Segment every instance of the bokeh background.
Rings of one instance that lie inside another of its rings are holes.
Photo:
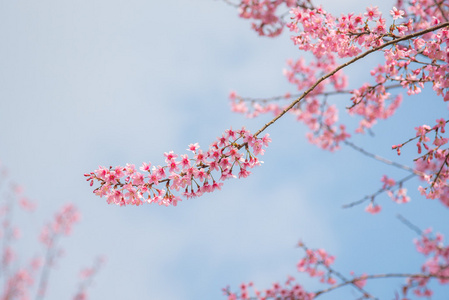
[[[40,229],[64,203],[72,202],[80,209],[83,218],[70,237],[60,241],[65,253],[50,276],[47,299],[70,299],[77,287],[80,269],[90,265],[97,255],[108,258],[89,293],[92,299],[224,299],[221,289],[229,284],[236,289],[241,282],[253,281],[260,289],[295,275],[310,292],[321,288],[318,283],[297,273],[295,266],[303,253],[295,246],[300,239],[313,248],[324,248],[337,257],[335,267],[344,274],[357,273],[417,272],[424,259],[415,251],[412,241],[416,234],[396,219],[398,212],[423,229],[431,226],[448,234],[447,209],[437,202],[421,198],[417,192],[418,180],[408,182],[412,203],[397,206],[385,194],[377,198],[383,213],[373,216],[364,212],[364,205],[345,210],[340,207],[378,190],[383,173],[401,179],[406,173],[372,160],[349,148],[333,153],[324,152],[306,142],[304,126],[287,116],[268,129],[273,141],[263,158],[265,163],[246,179],[227,181],[221,191],[183,202],[176,207],[143,206],[139,207],[122,207],[107,205],[105,199],[94,196],[83,175],[100,166],[151,163],[163,165],[163,153],[171,150],[183,155],[188,144],[198,142],[204,149],[227,129],[244,126],[255,132],[272,117],[268,116],[250,120],[230,112],[227,94],[233,89],[246,96],[267,97],[295,91],[282,74],[286,59],[302,56],[291,43],[288,31],[276,39],[260,38],[250,29],[250,23],[237,17],[236,9],[221,1],[205,0],[181,1],[123,0],[33,1],[0,1],[0,160],[9,170],[10,178],[25,187],[25,194],[39,204],[35,214],[14,214],[14,220],[22,230],[22,239],[16,243],[20,264],[36,253],[42,253],[38,240]],[[414,135],[413,126],[433,123],[436,118],[447,117],[447,106],[429,90],[419,96],[406,99],[395,117],[376,126],[373,136],[355,136],[353,140],[367,150],[409,165],[416,152],[412,145],[400,158],[390,148]],[[363,12],[368,5],[376,4],[386,15],[393,4],[387,1],[327,1],[321,1],[324,8],[332,13]],[[369,80],[369,71],[380,59],[374,56],[346,70],[353,88]],[[367,290],[383,299],[391,299],[403,280],[380,280],[367,285]],[[348,299],[357,294],[352,288],[345,288],[322,299]],[[344,110],[350,99],[339,97],[331,99]],[[357,119],[345,116],[341,119],[356,127]],[[444,299],[446,288],[434,299]]]

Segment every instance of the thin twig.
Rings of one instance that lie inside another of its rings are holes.
[[[292,98],[297,98],[301,96],[301,94],[293,94],[288,97],[284,96],[286,95],[280,96],[276,96],[264,98],[239,97],[236,98],[240,101],[249,102],[255,102],[264,103],[272,101],[277,101],[284,100]],[[324,92],[313,96],[329,96],[341,94],[348,94],[352,92],[354,90],[349,90],[336,91]],[[388,86],[384,86],[385,90],[402,87],[401,83]]]
[[[231,6],[235,7],[239,7],[239,5],[234,3],[229,0],[222,0],[222,1]]]
[[[382,188],[380,189],[374,193],[363,198],[357,201],[347,204],[343,205],[342,208],[350,208],[354,206],[358,205],[368,200],[372,199],[381,194],[384,192],[388,191],[387,190],[386,188]],[[415,174],[410,174],[399,181],[394,185],[398,185],[403,183],[403,182],[407,181],[415,176]]]
[[[402,147],[408,143],[416,139],[421,137],[422,136],[418,135],[414,137],[401,144],[400,143],[400,147]],[[435,130],[438,128],[432,127],[434,128],[426,129],[425,128],[426,132],[424,135],[425,135],[430,132]],[[447,120],[446,119],[445,124],[449,123],[449,120]]]
[[[386,164],[394,166],[412,173],[416,175],[424,176],[425,174],[408,166],[397,163],[398,162],[391,161],[387,159],[377,155],[369,152],[360,147],[359,147],[352,143],[348,141],[344,140],[343,143],[347,145],[365,155],[372,158],[382,162]]]
[[[423,233],[423,231],[418,227],[412,223],[407,219],[401,215],[399,214],[398,213],[396,217],[405,225],[410,229],[417,233],[418,235],[422,235]]]
[[[447,155],[446,155],[444,160],[439,170],[430,187],[433,188],[441,174],[442,171],[444,167],[447,163],[447,161],[449,157],[449,151]]]

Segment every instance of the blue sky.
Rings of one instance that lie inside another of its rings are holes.
[[[183,155],[188,144],[198,142],[204,149],[226,129],[244,126],[255,132],[272,116],[249,120],[230,112],[227,96],[232,88],[242,95],[261,97],[295,92],[282,75],[286,59],[300,55],[290,42],[288,32],[276,40],[257,37],[250,29],[249,22],[238,18],[235,10],[220,1],[203,0],[187,1],[96,0],[84,1],[32,1],[0,2],[0,35],[3,45],[0,49],[0,126],[0,161],[10,169],[11,177],[25,187],[25,193],[39,204],[37,212],[31,216],[16,215],[16,220],[24,231],[24,238],[17,244],[22,260],[36,251],[38,229],[63,203],[72,202],[81,210],[82,220],[71,237],[62,241],[66,253],[51,276],[47,299],[68,299],[76,289],[78,272],[98,255],[106,255],[107,261],[90,293],[92,299],[222,299],[220,288],[251,280],[262,288],[296,273],[295,266],[302,254],[295,246],[299,238],[314,248],[322,247],[337,256],[336,266],[341,272],[376,273],[419,270],[420,262],[412,243],[415,234],[396,220],[395,215],[401,213],[423,229],[432,226],[437,230],[448,233],[445,208],[438,203],[420,198],[416,190],[417,181],[411,181],[409,188],[413,201],[400,207],[383,195],[379,200],[385,211],[377,216],[366,215],[361,206],[345,211],[340,206],[378,190],[382,174],[403,177],[405,173],[371,160],[347,148],[335,153],[324,152],[305,142],[305,127],[286,116],[268,129],[273,141],[263,158],[265,163],[246,179],[227,181],[221,191],[183,202],[177,207],[116,207],[95,196],[82,175],[100,166],[135,164],[150,161],[155,165],[163,163],[163,153],[172,150]],[[358,136],[354,140],[368,150],[408,164],[413,155],[397,157],[390,147],[412,136],[414,126],[432,122],[447,112],[431,91],[415,98],[406,98],[396,117],[375,127],[376,137]],[[363,12],[369,1],[325,1],[322,6],[333,12]],[[376,64],[376,58],[368,58],[365,62],[348,70],[351,87],[367,80],[370,68]],[[381,297],[391,297],[398,282],[382,281],[366,288]],[[320,288],[313,280],[298,276],[310,291]],[[337,295],[348,297],[355,293],[347,288]],[[381,8],[385,13],[390,5],[382,2]],[[336,99],[343,107],[345,98]]]

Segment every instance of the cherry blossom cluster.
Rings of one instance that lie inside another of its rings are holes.
[[[415,128],[416,132],[416,136],[400,144],[392,146],[400,156],[402,148],[410,142],[416,141],[417,151],[420,156],[415,161],[416,170],[421,173],[420,178],[428,184],[427,188],[420,186],[419,189],[422,195],[429,199],[439,199],[444,205],[449,207],[449,151],[446,145],[448,144],[449,138],[443,136],[445,133],[445,126],[449,121],[442,119],[436,119],[436,123],[433,127],[426,125],[419,126]],[[423,155],[423,149],[425,149],[425,153]]]
[[[431,229],[427,229],[422,234],[422,236],[414,241],[418,252],[420,252],[428,258],[421,268],[422,275],[420,276],[411,277],[407,279],[407,283],[403,288],[404,297],[410,289],[417,296],[430,298],[433,294],[432,290],[428,287],[428,284],[432,278],[437,278],[440,284],[449,284],[449,246],[443,244],[444,236],[438,232],[433,236]]]
[[[73,226],[80,218],[80,214],[76,207],[70,203],[63,206],[61,210],[56,213],[52,222],[47,224],[43,229],[40,235],[40,240],[45,246],[49,247],[54,247],[54,243],[59,237],[64,235],[67,236],[71,234]]]
[[[365,199],[370,198],[371,201],[365,209],[365,211],[374,214],[381,212],[381,205],[374,203],[375,196],[383,192],[384,192],[395,202],[399,204],[407,203],[410,201],[410,197],[407,194],[407,189],[403,187],[403,182],[412,177],[407,177],[403,180],[397,181],[392,178],[390,178],[385,174],[381,179],[382,185],[381,189],[370,197],[366,197]]]
[[[263,290],[257,290],[252,282],[241,284],[238,292],[231,292],[229,287],[222,290],[226,296],[228,300],[234,300],[255,299],[259,300],[276,299],[297,299],[310,300],[314,299],[320,295],[329,292],[334,289],[346,285],[352,285],[364,295],[370,295],[363,289],[367,280],[367,275],[356,276],[351,272],[352,279],[347,278],[331,267],[336,257],[329,255],[324,249],[309,249],[301,242],[297,245],[305,251],[305,256],[299,262],[297,266],[299,272],[305,273],[312,278],[319,278],[320,282],[326,284],[327,288],[314,292],[308,292],[298,283],[294,277],[289,276],[284,284],[274,283],[270,288]],[[337,284],[336,275],[339,279],[340,283]]]
[[[185,154],[179,156],[172,151],[164,153],[166,166],[154,166],[150,163],[145,163],[139,168],[142,172],[137,171],[134,165],[118,166],[114,168],[99,167],[99,169],[85,175],[92,186],[95,180],[101,185],[93,191],[100,197],[106,196],[108,204],[127,205],[140,205],[144,203],[156,203],[167,206],[171,205],[176,206],[181,197],[173,194],[173,191],[181,192],[183,197],[192,198],[221,189],[224,180],[231,178],[245,178],[251,174],[250,169],[263,163],[256,157],[265,153],[264,149],[271,140],[268,134],[261,138],[254,135],[244,128],[237,130],[230,128],[210,146],[208,150],[204,152],[197,143],[189,145],[188,151],[192,152],[193,158]]]
[[[422,265],[420,273],[390,273],[370,275],[365,274],[357,275],[352,271],[350,273],[351,277],[346,277],[332,267],[335,258],[322,249],[309,249],[301,241],[299,245],[305,252],[305,256],[298,264],[298,271],[304,272],[312,278],[316,277],[320,278],[321,283],[331,285],[315,292],[306,292],[300,284],[296,283],[294,277],[289,276],[284,285],[278,283],[274,283],[271,288],[262,291],[255,288],[253,282],[240,284],[239,292],[231,292],[229,287],[223,289],[224,294],[231,300],[256,299],[260,300],[273,299],[314,299],[323,294],[348,285],[352,286],[362,294],[364,299],[376,299],[364,289],[368,279],[391,278],[406,278],[406,282],[401,288],[404,300],[410,299],[407,292],[412,291],[414,295],[421,297],[431,297],[433,293],[428,284],[431,279],[437,279],[440,284],[449,284],[449,246],[443,245],[443,235],[437,233],[433,238],[430,228],[422,233],[420,238],[414,241],[418,251],[428,257],[427,261]]]
[[[413,17],[416,30],[417,29],[424,29],[429,27],[436,20],[442,21],[446,19],[448,12],[448,7],[446,1],[439,1],[437,2],[425,0],[411,0],[407,1],[401,0],[397,0],[396,5],[397,8],[406,12],[405,16],[409,17]]]
[[[295,299],[310,300],[314,299],[314,294],[306,292],[302,286],[295,282],[295,278],[289,275],[284,284],[274,283],[271,288],[266,289],[262,291],[255,288],[253,283],[251,282],[247,284],[243,283],[240,286],[240,291],[235,293],[231,292],[229,287],[223,289],[224,296],[225,294],[228,300],[245,300],[252,299],[256,300],[281,299]]]
[[[434,152],[432,160],[418,159],[416,162],[416,169],[426,174],[420,178],[429,185],[426,187],[420,186],[418,188],[422,195],[429,199],[439,199],[441,203],[448,207],[449,207],[449,170],[448,163],[449,149],[443,150],[438,150]]]
[[[372,214],[376,214],[380,212],[382,208],[380,205],[373,202],[370,202],[366,208],[365,207],[365,211]]]
[[[435,5],[426,1],[413,1],[410,7],[403,7],[402,0],[398,3],[404,10],[393,7],[390,13],[393,22],[387,29],[387,22],[380,12],[377,7],[368,7],[365,14],[355,14],[351,13],[337,18],[320,8],[307,7],[300,5],[291,9],[292,21],[285,26],[297,34],[291,38],[300,49],[314,54],[316,62],[312,62],[308,68],[301,67],[305,63],[300,59],[295,65],[300,67],[297,72],[286,72],[288,79],[300,89],[316,81],[316,77],[309,75],[317,73],[324,56],[330,70],[336,67],[336,58],[353,57],[360,54],[365,50],[371,50],[388,42],[393,41],[421,29],[427,29],[445,20],[440,13],[434,15],[441,17],[423,18],[428,10],[428,6],[435,10]],[[419,93],[426,82],[432,82],[434,90],[439,94],[449,99],[447,92],[448,80],[445,75],[448,71],[447,60],[446,42],[448,35],[448,29],[441,29],[435,33],[429,32],[421,36],[412,36],[404,42],[391,44],[388,48],[380,50],[384,52],[385,64],[379,66],[370,73],[378,84],[374,85],[365,84],[361,88],[351,91],[353,104],[349,112],[363,117],[356,132],[363,132],[365,128],[369,128],[379,119],[385,119],[391,116],[399,106],[401,102],[400,94],[390,99],[391,94],[386,91],[392,86],[385,86],[385,82],[397,82],[399,86],[406,88],[409,95]],[[282,108],[267,102],[261,104],[252,102],[252,112],[242,102],[243,97],[234,97],[235,101],[231,98],[233,110],[247,113],[251,117],[263,112],[271,111],[276,113]],[[323,93],[324,85],[319,85],[310,95],[318,95]],[[294,78],[293,74],[302,74],[301,78]],[[395,24],[406,17],[409,17],[407,21]],[[341,88],[335,87],[335,91],[341,91]],[[415,17],[419,12],[419,18]],[[391,102],[387,106],[387,100]]]
[[[367,282],[367,274],[365,273],[360,276],[355,275],[354,271],[351,271],[350,274],[353,278],[350,282],[352,284],[353,284],[359,288],[362,289],[364,288]]]
[[[353,102],[347,113],[351,115],[356,115],[363,116],[359,123],[359,127],[354,131],[358,133],[365,133],[365,130],[370,128],[377,123],[377,120],[382,119],[387,119],[393,115],[402,102],[402,97],[401,93],[392,98],[391,95],[383,84],[378,84],[374,86],[370,86],[369,84],[364,84],[361,88],[350,91],[352,95],[351,99]]]
[[[26,197],[22,187],[12,182],[9,178],[5,167],[0,166],[0,191],[2,195],[0,206],[0,237],[2,245],[0,252],[0,277],[2,277],[0,289],[0,299],[16,300],[31,299],[43,299],[46,293],[50,271],[55,265],[55,260],[62,252],[57,243],[62,236],[66,236],[70,234],[74,225],[80,218],[80,214],[73,204],[68,204],[62,207],[55,215],[53,221],[45,225],[40,234],[40,241],[45,246],[44,251],[47,253],[42,256],[34,256],[30,258],[28,262],[24,264],[20,262],[20,258],[14,249],[14,243],[21,235],[20,228],[15,224],[12,216],[17,214],[17,209],[25,213],[31,213],[35,211],[37,204]],[[87,284],[83,290],[84,299],[74,295],[72,299],[76,300],[87,299]],[[37,290],[37,295],[31,295]]]
[[[403,35],[412,28],[411,19],[408,23],[404,23],[397,25],[393,23],[388,31],[386,21],[378,9],[378,7],[367,7],[365,14],[357,14],[351,13],[337,17],[333,16],[320,7],[312,9],[298,7],[292,8],[291,12],[293,21],[286,25],[291,31],[297,34],[292,36],[292,40],[299,49],[310,52],[316,57],[320,57],[326,55],[330,52],[335,54],[340,58],[357,56],[365,49],[373,49],[383,44],[386,38],[396,38]],[[405,13],[395,8],[390,12],[394,21],[399,18]]]
[[[311,7],[310,1],[304,0],[264,0],[242,0],[238,5],[239,17],[246,19],[251,19],[255,20],[251,24],[253,30],[254,30],[261,36],[275,37],[281,34],[285,25],[282,15],[277,15],[279,6],[285,5],[287,8],[295,6]]]
[[[323,249],[310,249],[305,247],[303,243],[299,242],[300,247],[304,248],[306,255],[299,261],[297,265],[298,271],[306,273],[311,277],[318,277],[321,283],[333,284],[337,283],[335,279],[330,268],[330,266],[334,263],[335,257],[330,255]]]

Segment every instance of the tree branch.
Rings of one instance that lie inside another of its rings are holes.
[[[393,278],[426,278],[449,279],[449,276],[445,276],[434,274],[421,274],[399,273],[392,273],[390,274],[382,274],[366,275],[355,278],[349,281],[344,282],[333,286],[323,290],[321,290],[315,293],[315,297],[317,297],[325,293],[332,291],[336,289],[350,284],[354,285],[356,282],[369,279]]]

